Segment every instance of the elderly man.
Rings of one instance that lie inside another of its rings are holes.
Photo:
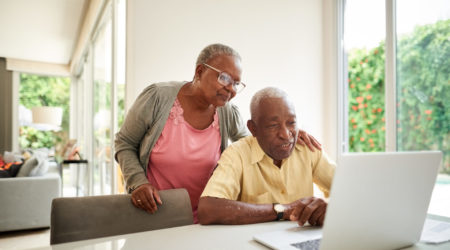
[[[200,224],[249,224],[283,219],[295,221],[302,227],[307,221],[312,225],[323,225],[327,204],[323,199],[313,197],[313,181],[328,196],[334,172],[335,166],[322,151],[312,152],[305,147],[297,144],[297,129],[295,109],[285,92],[279,89],[270,87],[261,90],[254,95],[251,102],[251,119],[246,124],[252,134],[234,143],[224,151],[213,174],[201,196],[198,209],[198,216]]]

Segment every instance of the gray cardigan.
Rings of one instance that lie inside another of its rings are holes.
[[[115,159],[120,164],[128,192],[130,192],[139,186],[148,182],[146,174],[149,156],[164,127],[169,115],[171,109],[179,91],[186,82],[166,82],[162,83],[152,84],[143,90],[129,110],[125,120],[120,130],[116,135],[115,140]],[[217,109],[219,120],[221,139],[221,152],[228,146],[228,139],[235,141],[247,135],[247,132],[237,107],[233,104],[227,103],[226,105]]]

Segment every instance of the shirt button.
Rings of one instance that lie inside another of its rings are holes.
[[[281,190],[281,194],[285,194],[287,192],[285,190]]]

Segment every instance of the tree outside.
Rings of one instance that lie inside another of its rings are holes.
[[[398,121],[397,142],[399,150],[440,150],[444,152],[443,171],[450,174],[450,70],[450,20],[436,22],[432,25],[427,25],[416,28],[413,33],[401,38],[398,44],[397,77],[398,86],[397,91]]]
[[[397,145],[399,151],[422,150],[441,150],[444,154],[442,173],[450,174],[450,147],[449,143],[450,135],[450,65],[450,19],[433,24],[416,27],[412,33],[398,38],[397,49]],[[361,49],[352,50],[349,56],[348,88],[349,98],[349,152],[373,152],[385,150],[384,83],[384,41],[377,47],[369,50]]]
[[[351,152],[376,152],[385,150],[385,133],[384,90],[384,64],[385,62],[384,45],[383,41],[379,46],[368,51],[361,49],[355,50],[350,53],[349,58],[348,86],[349,102],[349,146]]]
[[[40,131],[30,126],[23,126],[19,128],[19,144],[22,149],[29,148],[35,149],[38,148],[53,148],[56,144],[67,141],[69,128],[69,110],[70,88],[70,78],[66,77],[55,77],[27,74],[20,74],[19,103],[28,109],[39,106],[55,106],[63,108],[63,116],[62,120],[61,131],[56,132],[50,131]]]

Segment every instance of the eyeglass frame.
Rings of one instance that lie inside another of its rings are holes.
[[[231,84],[233,89],[237,92],[235,93],[239,93],[247,86],[242,82],[238,81],[234,81],[234,80],[231,76],[231,75],[212,66],[205,63],[201,63],[205,66],[219,73],[217,80],[221,85],[226,87]],[[229,79],[233,81],[233,83],[229,83],[225,85],[220,79],[220,77],[223,73],[224,74],[229,77]],[[240,84],[243,86],[238,92],[237,87],[237,86],[241,85]]]

